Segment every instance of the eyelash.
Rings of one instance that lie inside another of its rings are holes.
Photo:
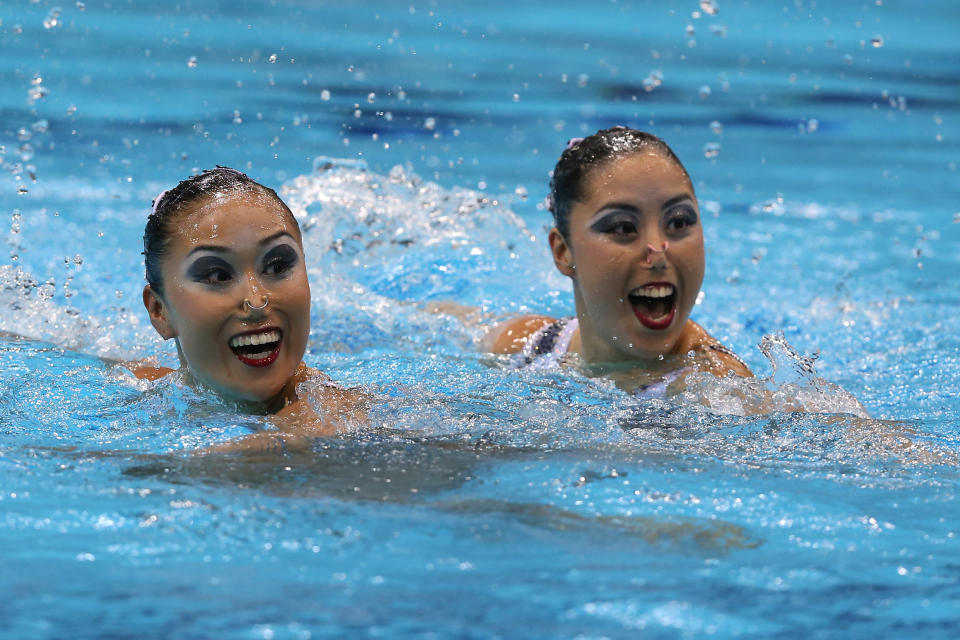
[[[686,207],[682,207],[672,211],[668,216],[666,222],[666,229],[674,231],[680,231],[696,224],[697,220],[696,213],[691,209]],[[675,226],[675,223],[681,223],[682,226]]]
[[[607,221],[602,221],[596,228],[600,233],[609,234],[617,236],[625,236],[632,235],[637,233],[637,225],[631,220],[620,218]]]
[[[279,256],[273,258],[268,261],[264,268],[264,273],[273,276],[281,276],[287,272],[295,263],[294,259]]]

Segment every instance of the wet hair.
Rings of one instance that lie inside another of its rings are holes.
[[[289,216],[295,228],[299,231],[299,226],[291,211],[274,190],[251,179],[245,174],[235,169],[218,165],[215,169],[206,170],[183,181],[171,189],[161,192],[152,203],[152,211],[148,217],[143,237],[146,279],[151,288],[159,295],[163,295],[163,285],[161,271],[162,260],[166,255],[172,231],[172,224],[181,212],[205,198],[234,192],[259,193],[273,198]]]
[[[547,200],[547,207],[553,215],[555,225],[564,238],[568,237],[570,211],[575,203],[584,200],[587,180],[595,169],[617,159],[646,151],[655,151],[675,163],[691,183],[689,175],[680,160],[666,143],[655,135],[623,126],[617,126],[601,130],[587,137],[571,139],[559,159],[553,171],[550,186],[551,190]]]

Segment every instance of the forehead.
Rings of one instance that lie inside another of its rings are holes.
[[[179,211],[171,226],[170,241],[193,244],[219,238],[224,241],[228,238],[234,242],[252,241],[284,230],[299,241],[300,233],[292,216],[280,202],[270,194],[252,189],[243,191],[221,192],[207,195]]]
[[[693,192],[692,185],[684,170],[672,159],[654,150],[650,150],[613,159],[594,168],[588,175],[584,187],[584,201],[588,202],[626,192],[635,197],[647,198],[672,197],[684,191]]]

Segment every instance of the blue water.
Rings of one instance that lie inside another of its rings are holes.
[[[960,90],[955,35],[960,9],[954,2],[715,2],[631,3],[218,3],[50,2],[24,0],[0,4],[0,202],[6,246],[0,256],[0,328],[29,338],[0,337],[0,637],[555,637],[952,638],[960,615],[956,499],[960,368],[957,273],[960,238]],[[647,129],[670,141],[694,178],[705,221],[708,269],[695,318],[744,357],[777,403],[772,414],[746,416],[742,403],[758,393],[750,384],[701,378],[674,401],[639,400],[574,371],[521,373],[478,351],[479,327],[423,308],[423,302],[453,301],[478,307],[488,320],[523,312],[571,314],[570,284],[552,268],[545,243],[547,175],[567,139],[619,122]],[[307,362],[374,395],[371,426],[296,453],[237,456],[197,452],[268,426],[168,379],[155,384],[136,382],[112,361],[138,358],[175,363],[173,349],[156,338],[139,303],[142,223],[154,195],[190,173],[219,163],[237,167],[283,192],[304,226],[315,312]],[[818,353],[813,374],[799,365]]]

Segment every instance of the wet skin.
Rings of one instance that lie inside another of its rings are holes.
[[[176,339],[181,365],[189,370],[191,376],[229,399],[261,405],[267,412],[274,413],[296,398],[293,386],[303,375],[302,361],[310,326],[310,294],[300,233],[291,217],[275,199],[254,190],[204,198],[176,215],[167,254],[162,261],[163,290],[162,295],[145,286],[143,297],[153,325],[162,337]],[[241,336],[275,337],[279,331],[280,343],[269,342],[254,356],[231,347],[230,342]]]
[[[653,152],[621,157],[594,169],[586,179],[584,200],[575,203],[570,213],[567,239],[554,228],[549,238],[556,267],[572,279],[580,329],[570,349],[579,351],[588,363],[612,363],[626,361],[654,361],[689,347],[687,336],[696,326],[688,320],[701,286],[705,268],[703,237],[698,205],[688,177],[672,160]],[[638,303],[637,293],[649,293],[653,287],[674,292],[653,308]]]

